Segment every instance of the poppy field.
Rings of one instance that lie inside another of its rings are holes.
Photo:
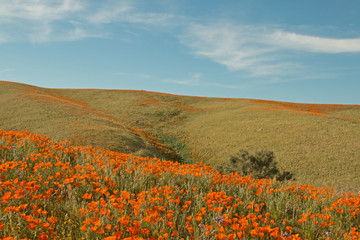
[[[321,187],[331,186],[339,193],[358,192],[360,184],[360,165],[359,161],[360,143],[359,139],[360,129],[360,105],[286,103],[276,101],[249,99],[211,98],[174,95],[164,93],[130,90],[78,89],[52,89],[11,82],[0,81],[0,129],[7,131],[28,131],[50,137],[55,141],[70,141],[73,145],[86,146],[99,146],[104,149],[139,156],[170,160],[186,163],[202,162],[208,164],[219,170],[218,166],[228,167],[230,157],[242,149],[252,152],[265,150],[274,152],[279,169],[294,173],[297,183]]]
[[[263,179],[254,179],[250,176],[241,176],[235,173],[225,175],[218,172],[210,165],[200,163],[186,164],[146,157],[141,157],[105,150],[99,147],[73,145],[68,142],[56,142],[47,137],[34,134],[30,132],[0,131],[0,239],[189,239],[360,239],[360,194],[350,193],[338,194],[330,188],[321,188],[289,182],[284,183]]]

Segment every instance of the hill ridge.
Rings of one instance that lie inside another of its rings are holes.
[[[9,130],[27,130],[61,140],[71,140],[74,144],[99,146],[111,150],[143,156],[148,156],[183,162],[195,162],[200,161],[221,166],[228,166],[229,158],[241,148],[251,152],[262,150],[274,151],[280,169],[293,172],[299,182],[319,186],[332,185],[341,192],[359,190],[360,180],[358,174],[360,163],[356,153],[360,151],[360,142],[358,137],[360,133],[360,105],[332,104],[302,104],[267,100],[245,99],[213,98],[182,96],[133,90],[116,90],[50,89],[17,83],[0,81],[0,129]]]

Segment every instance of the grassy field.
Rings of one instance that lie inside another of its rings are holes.
[[[254,179],[249,176],[241,176],[237,173],[221,174],[210,166],[202,163],[188,164],[150,158],[144,158],[105,150],[98,147],[90,147],[75,146],[68,142],[57,142],[45,137],[28,132],[0,131],[0,240],[31,239],[46,240],[55,239],[154,240],[171,239],[175,240],[196,239],[217,240],[254,239],[301,240],[360,239],[360,194],[347,193],[340,195],[328,188],[320,188],[288,182],[278,182],[267,179]]]
[[[235,154],[240,148],[252,152],[264,149],[273,151],[281,169],[293,172],[297,181],[302,184],[310,184],[316,186],[332,186],[339,192],[353,191],[357,193],[360,189],[360,138],[360,105],[350,105],[300,104],[250,99],[231,99],[188,97],[141,91],[102,90],[49,89],[9,82],[0,82],[0,130],[29,130],[38,134],[44,134],[56,140],[70,140],[73,144],[100,146],[105,149],[142,156],[157,157],[161,159],[172,159],[181,162],[203,162],[223,166],[228,164],[230,156]]]

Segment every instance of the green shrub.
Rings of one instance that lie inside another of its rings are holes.
[[[234,156],[230,156],[230,161],[234,169],[239,169],[243,175],[248,175],[252,174],[254,178],[260,179],[264,178],[271,179],[275,178],[279,181],[289,180],[293,178],[293,174],[287,171],[281,173],[277,166],[277,162],[274,161],[275,156],[272,151],[264,151],[264,150],[257,152],[256,151],[254,155],[250,155],[247,151],[240,149],[238,153]]]

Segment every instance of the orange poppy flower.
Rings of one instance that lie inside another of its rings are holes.
[[[32,223],[30,223],[27,227],[32,230],[34,230],[36,227],[36,225]]]
[[[91,199],[92,195],[92,194],[85,193],[82,197],[82,198],[87,199]]]

